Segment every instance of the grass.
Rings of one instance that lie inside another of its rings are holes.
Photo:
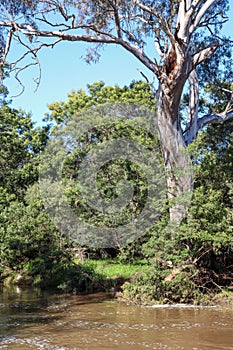
[[[138,260],[131,263],[124,263],[114,259],[102,260],[93,260],[87,259],[89,260],[84,260],[83,264],[87,266],[92,266],[95,270],[96,272],[101,274],[110,279],[115,278],[122,278],[126,280],[130,278],[136,273],[143,270],[147,270],[150,266],[147,261],[142,260]]]

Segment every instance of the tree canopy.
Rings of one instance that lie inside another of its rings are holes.
[[[31,119],[31,115],[27,114],[21,110],[12,109],[6,103],[0,109],[0,144],[1,148],[0,163],[0,283],[8,279],[18,283],[31,284],[41,287],[60,287],[70,291],[74,286],[81,291],[92,287],[93,280],[100,278],[93,273],[93,269],[87,269],[79,267],[73,261],[72,243],[57,230],[45,209],[39,192],[38,181],[38,170],[41,153],[44,149],[48,140],[50,127],[49,123],[43,127],[35,127]]]
[[[45,146],[48,138],[48,134],[49,126],[42,128],[34,126],[30,115],[26,114],[22,111],[15,110],[6,105],[0,108],[0,145],[1,149],[0,162],[0,185],[8,190],[8,192],[20,197],[26,190],[29,185],[34,183],[38,178],[38,172],[37,167],[39,159],[38,156]]]
[[[157,301],[164,302],[200,302],[208,295],[232,287],[232,234],[232,212],[233,208],[232,163],[232,119],[222,124],[209,126],[199,134],[197,140],[189,145],[195,166],[195,177],[193,197],[188,214],[176,230],[172,240],[166,229],[168,218],[167,202],[159,220],[155,220],[145,235],[132,242],[117,249],[91,249],[85,251],[93,257],[118,256],[119,261],[141,259],[150,267],[145,273],[141,272],[134,276],[131,282],[124,285],[124,296],[137,302]],[[0,281],[13,276],[23,275],[25,282],[44,287],[58,287],[66,291],[72,291],[75,287],[78,291],[97,290],[101,287],[108,289],[111,282],[105,280],[88,265],[75,263],[73,248],[78,249],[77,244],[56,229],[44,207],[37,183],[38,159],[48,139],[47,130],[34,127],[29,115],[5,105],[1,110],[0,139],[3,149],[1,161],[1,172],[5,171],[6,176],[0,178]],[[98,219],[85,204],[79,190],[79,186],[70,186],[69,180],[75,178],[80,165],[88,152],[104,140],[124,135],[144,145],[158,156],[158,142],[153,135],[147,134],[141,129],[132,125],[129,119],[124,123],[115,123],[95,126],[85,135],[72,154],[66,156],[63,166],[63,174],[64,192],[77,215],[84,215],[86,219],[94,222]],[[106,87],[102,81],[88,85],[87,91],[79,90],[70,92],[67,100],[50,104],[50,114],[46,117],[50,122],[55,120],[62,128],[66,128],[75,111],[82,113],[91,108],[94,113],[103,102],[131,102],[157,108],[147,82],[134,82],[128,87]],[[134,187],[134,195],[130,203],[133,215],[142,209],[147,198],[147,185],[143,170],[130,162],[118,159],[104,165],[99,171],[97,179],[99,191],[103,197],[110,201],[117,196],[116,189],[120,179],[128,177]],[[127,208],[122,215],[115,216],[115,224],[122,224],[129,213]],[[216,108],[222,108],[226,98],[220,94]],[[107,220],[100,217],[100,225],[111,224],[111,217]]]
[[[172,124],[176,123],[180,126],[178,111],[180,103],[180,99],[185,83],[189,80],[190,87],[189,98],[189,117],[186,116],[186,126],[183,131],[185,140],[188,143],[195,138],[199,129],[208,122],[216,122],[232,116],[231,110],[225,109],[218,113],[210,113],[207,109],[207,114],[197,121],[198,99],[198,84],[216,83],[216,77],[220,89],[228,81],[232,80],[231,57],[231,41],[221,33],[224,23],[228,20],[229,0],[222,0],[174,0],[140,1],[136,0],[124,1],[120,0],[92,1],[32,1],[1,1],[1,18],[0,22],[1,34],[2,66],[6,65],[6,70],[15,72],[16,77],[20,82],[20,72],[30,65],[39,64],[38,53],[42,47],[52,47],[59,42],[66,41],[77,42],[82,41],[94,44],[89,46],[86,58],[87,62],[99,59],[101,47],[105,44],[117,44],[132,54],[148,69],[156,75],[160,85],[157,95],[162,91],[163,101],[167,100],[173,115],[171,119]],[[21,47],[19,56],[13,62],[8,62],[8,55],[15,40]],[[230,91],[224,90],[230,100]]]
[[[87,88],[86,91],[82,89],[74,90],[69,93],[67,101],[55,102],[48,105],[50,111],[47,115],[47,119],[59,123],[65,123],[77,113],[92,106],[108,103],[131,103],[137,105],[143,105],[155,110],[156,106],[156,102],[150,89],[148,83],[140,81],[139,82],[135,81],[131,83],[129,87],[125,86],[121,87],[117,85],[113,86],[106,86],[103,80],[92,84],[87,84]]]

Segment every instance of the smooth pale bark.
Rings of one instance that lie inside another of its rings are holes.
[[[190,94],[189,101],[188,118],[185,131],[184,134],[184,139],[186,144],[188,144],[192,142],[192,141],[196,139],[198,132],[198,117],[199,97],[199,89],[197,75],[194,69],[190,74],[189,77],[189,86]]]
[[[165,99],[161,90],[157,103],[157,119],[159,135],[167,178],[168,199],[170,202],[170,219],[173,224],[179,224],[181,221],[188,208],[190,200],[190,195],[192,191],[192,183],[193,185],[192,177],[191,162],[189,157],[187,154],[184,140],[181,131],[176,123],[174,123],[174,115],[172,115],[168,104]]]

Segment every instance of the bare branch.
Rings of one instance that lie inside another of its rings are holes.
[[[144,11],[150,14],[155,16],[157,19],[160,25],[163,30],[168,36],[171,41],[172,44],[175,45],[175,39],[172,33],[171,32],[167,22],[160,14],[151,7],[149,7],[143,4],[140,1],[136,0],[135,0],[134,3]]]
[[[12,22],[0,21],[0,27],[10,28],[14,29],[14,24]]]
[[[212,15],[208,15],[208,17],[202,19],[204,20],[200,21],[199,26],[200,27],[211,25],[215,25],[217,23],[222,25],[227,22],[228,18],[224,17],[224,19],[220,20],[218,20],[218,16],[219,14],[218,12],[214,14],[211,16]]]
[[[193,70],[190,74],[188,79],[189,81],[190,90],[189,107],[189,119],[188,121],[192,124],[194,123],[198,116],[199,98],[199,85],[197,75],[195,70]]]
[[[193,0],[191,6],[192,7],[195,9],[199,4],[202,0]]]
[[[189,75],[190,89],[190,100],[191,104],[188,111],[192,113],[191,117],[191,121],[190,118],[186,129],[184,132],[184,137],[186,144],[190,143],[196,138],[198,131],[208,124],[217,124],[222,123],[228,120],[233,119],[233,91],[220,87],[218,88],[231,94],[231,98],[225,109],[222,113],[210,113],[199,118],[198,117],[198,84],[197,77],[193,72]],[[193,111],[191,111],[190,107],[193,107]],[[193,115],[194,112],[194,117]]]
[[[142,76],[146,81],[150,90],[151,91],[153,96],[155,97],[157,93],[157,90],[154,88],[153,83],[150,82],[148,78],[141,70],[137,69]]]
[[[122,32],[123,33],[134,42],[136,43],[134,44],[137,44],[139,48],[139,43],[137,39],[132,32],[126,30],[122,28],[121,30]]]
[[[73,29],[73,27],[64,23],[57,23],[55,24],[49,21],[45,18],[36,18],[36,20],[37,20],[46,24],[47,24],[52,27],[55,28],[57,27],[58,28],[64,27],[65,28],[68,30],[69,29]]]
[[[231,98],[226,107],[224,112],[227,113],[233,111],[233,90],[231,93]],[[226,92],[226,89],[225,90]]]
[[[126,40],[118,39],[116,43],[119,44],[136,57],[150,70],[155,74],[158,75],[159,73],[159,68],[156,61],[154,62],[151,60],[149,58],[146,54],[137,48],[127,41]]]
[[[219,46],[219,44],[214,44],[216,45],[212,45],[200,51],[195,54],[194,53],[193,60],[193,66],[194,68],[198,65],[204,61],[210,56],[214,53]]]
[[[50,38],[57,38],[56,42],[51,45],[54,46],[57,42],[61,41],[82,42],[97,43],[108,44],[117,44],[123,47],[132,54],[136,57],[151,71],[156,74],[158,73],[158,67],[157,63],[150,60],[148,56],[137,47],[128,41],[124,40],[120,37],[116,37],[109,32],[102,31],[92,25],[80,25],[77,29],[88,29],[92,31],[94,35],[88,34],[71,34],[66,31],[62,31],[60,30],[56,31],[52,31],[40,30],[36,28],[30,24],[18,24],[10,22],[0,22],[0,26],[10,27],[19,32],[27,36]],[[38,48],[33,50],[28,47],[27,46],[28,52],[34,53],[38,51]]]
[[[115,22],[117,34],[118,38],[122,38],[121,33],[121,29],[119,16],[117,7],[110,1],[109,2],[111,5],[113,9]]]
[[[202,18],[209,8],[215,1],[216,0],[206,0],[206,1],[201,7],[199,11],[196,16],[194,23],[190,26],[190,33],[193,33],[198,26]]]
[[[9,52],[11,44],[12,38],[14,31],[14,29],[11,29],[8,34],[6,43],[5,47],[4,54],[3,58],[0,60],[4,63],[6,60],[6,58]]]
[[[17,29],[21,32],[26,35],[31,35],[35,36],[40,37],[54,38],[55,37],[65,41],[80,41],[94,43],[105,43],[112,44],[110,43],[116,44],[118,39],[108,33],[104,33],[106,37],[102,36],[95,35],[77,34],[70,34],[63,31],[44,31],[38,30],[28,25],[19,25]],[[95,28],[90,26],[86,26],[91,30],[95,31]]]
[[[18,82],[21,87],[21,91],[16,95],[10,97],[12,98],[17,97],[21,95],[22,95],[25,90],[25,87],[22,82],[20,78],[19,79],[19,74],[23,71],[27,69],[32,66],[39,66],[39,72],[40,72],[39,76],[39,80],[36,84],[36,88],[35,91],[37,90],[40,82],[41,76],[41,70],[39,61],[37,57],[35,58],[35,62],[32,62],[20,68],[17,68],[17,73],[15,74],[15,78]]]
[[[16,71],[15,78],[18,82],[22,88],[18,95],[12,96],[12,98],[15,97],[19,96],[24,92],[25,88],[19,76],[23,71],[32,66],[37,66],[39,70],[39,74],[37,78],[33,79],[36,84],[35,92],[38,88],[40,84],[41,78],[41,69],[40,62],[37,56],[38,51],[39,51],[44,47],[51,47],[53,48],[57,43],[61,41],[61,39],[57,39],[57,40],[51,43],[40,43],[37,47],[33,48],[30,48],[30,46],[24,43],[18,35],[15,35],[16,38],[21,45],[26,48],[26,52],[20,56],[20,58],[16,60],[12,65],[11,63],[10,70],[11,72]],[[30,54],[33,56],[34,62],[33,62],[26,64],[22,67],[17,67],[17,65],[25,59]]]
[[[179,6],[176,28],[180,27],[179,28],[178,36],[179,36],[187,45],[190,38],[191,33],[190,28],[191,20],[195,10],[201,1],[202,0],[181,0]]]
[[[218,86],[219,89],[221,90],[232,94],[233,92],[233,91],[225,88],[221,87]],[[214,84],[215,86],[217,85],[215,84]]]
[[[190,7],[190,0],[186,4],[186,0],[181,0],[179,6],[178,14],[177,19],[176,28],[179,28],[178,34],[179,36],[182,40],[186,40],[187,38],[187,31],[188,25],[191,19],[191,15],[193,11],[193,8]],[[188,12],[187,9],[187,8],[189,8]]]
[[[159,39],[157,37],[154,41],[156,49],[160,57],[163,58],[165,55],[164,51],[163,53],[163,48]]]
[[[198,119],[198,131],[206,125],[211,124],[215,124],[222,123],[228,120],[233,119],[233,107],[230,111],[221,113],[212,113],[204,116]]]
[[[155,16],[156,17],[161,21],[162,20],[162,16],[156,11],[151,7],[149,7],[145,5],[139,1],[138,0],[134,0],[134,3],[140,8],[144,11]]]
[[[67,15],[64,10],[64,9],[61,5],[57,5],[59,6],[57,7],[59,11],[65,20],[68,21],[70,18],[70,16],[67,16]]]

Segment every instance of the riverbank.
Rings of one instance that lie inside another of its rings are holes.
[[[123,263],[116,260],[110,260],[104,261],[103,260],[90,262],[97,272],[104,275],[111,283],[115,288],[117,300],[128,304],[141,305],[172,304],[183,303],[193,305],[208,305],[229,306],[233,306],[233,291],[225,286],[221,286],[216,283],[210,284],[213,272],[212,270],[199,269],[192,265],[187,265],[180,267],[174,267],[170,264],[164,261],[156,264],[143,260],[137,260],[130,264]],[[209,285],[201,285],[204,275],[206,279],[209,277]]]
[[[170,305],[179,303],[193,305],[204,305],[233,306],[233,291],[223,287],[217,286],[216,289],[204,289],[196,285],[191,278],[194,273],[198,274],[198,270],[194,271],[194,267],[187,269],[183,269],[174,273],[174,268],[164,266],[156,269],[154,265],[145,260],[136,260],[131,263],[126,263],[116,259],[96,260],[85,259],[82,263],[75,261],[73,268],[77,269],[71,277],[74,280],[69,280],[67,276],[63,276],[63,281],[53,289],[62,293],[75,294],[88,294],[98,292],[110,292],[118,302],[134,305],[150,305],[165,304]],[[7,269],[1,275],[1,281],[3,285],[8,286],[12,285],[23,286],[32,286],[41,288],[47,290],[53,288],[53,275],[49,285],[40,282],[44,280],[41,275],[30,276],[26,270],[22,271],[14,271]]]

